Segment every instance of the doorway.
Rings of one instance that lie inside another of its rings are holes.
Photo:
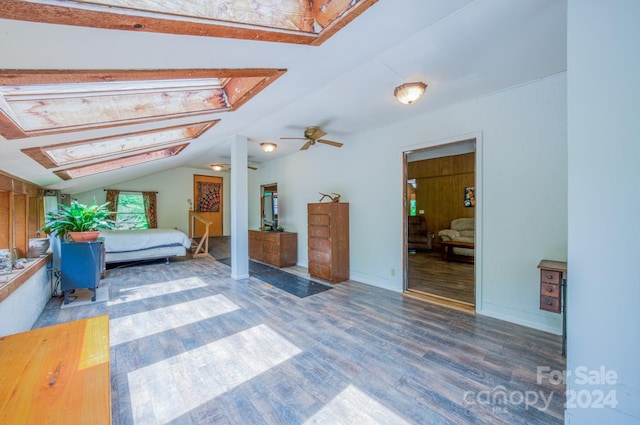
[[[194,205],[194,211],[203,218],[211,222],[209,226],[209,236],[222,236],[223,232],[223,216],[222,214],[223,208],[222,204],[223,200],[223,181],[222,177],[199,175],[193,175],[194,187],[193,186]],[[206,225],[202,222],[198,220],[194,220],[194,224],[192,237],[202,237],[205,233],[206,229]]]
[[[405,253],[405,290],[407,294],[471,312],[475,312],[476,288],[475,277],[476,251],[475,247],[476,199],[476,144],[474,138],[405,152],[406,183],[405,188],[406,236]]]

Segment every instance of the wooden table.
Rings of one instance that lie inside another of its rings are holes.
[[[109,320],[107,315],[50,326],[0,338],[0,424],[81,424],[86,425],[111,424]]]
[[[453,248],[461,248],[474,249],[474,242],[452,241],[440,241],[441,249],[441,259],[444,261],[450,261],[455,260],[460,261],[469,262],[473,263],[475,258],[474,255],[469,256],[457,255],[453,254]]]

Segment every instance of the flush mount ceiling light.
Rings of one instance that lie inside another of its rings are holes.
[[[261,148],[264,152],[269,153],[274,152],[277,146],[275,143],[267,142],[262,142],[264,143],[260,143]]]
[[[403,84],[395,88],[394,92],[394,96],[398,99],[398,101],[404,104],[412,104],[422,98],[427,86],[425,83],[419,82],[412,82]]]
[[[213,164],[210,166],[213,171],[221,171],[223,168],[223,166],[219,164]]]

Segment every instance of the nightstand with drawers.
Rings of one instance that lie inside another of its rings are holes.
[[[562,355],[566,355],[566,292],[567,266],[566,262],[550,260],[541,260],[537,267],[540,269],[540,309],[555,313],[562,313]]]

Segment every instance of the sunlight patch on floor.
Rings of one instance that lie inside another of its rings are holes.
[[[304,425],[321,424],[331,424],[335,425],[344,424],[356,424],[361,425],[372,424],[378,424],[382,425],[391,424],[401,425],[410,423],[351,384],[348,387],[335,397],[304,423]]]
[[[154,284],[123,288],[112,294],[114,299],[108,302],[108,306],[150,298],[183,291],[207,286],[207,284],[198,277],[188,277],[190,278],[180,279],[164,282]]]
[[[134,424],[138,425],[145,424],[166,424],[207,402],[298,354],[302,351],[264,324],[262,324],[201,347],[133,371],[128,374],[128,380]]]
[[[191,301],[172,305],[165,307],[126,316],[119,318],[110,319],[110,335],[111,347],[116,345],[152,335],[227,313],[240,308],[223,295],[215,295]]]

